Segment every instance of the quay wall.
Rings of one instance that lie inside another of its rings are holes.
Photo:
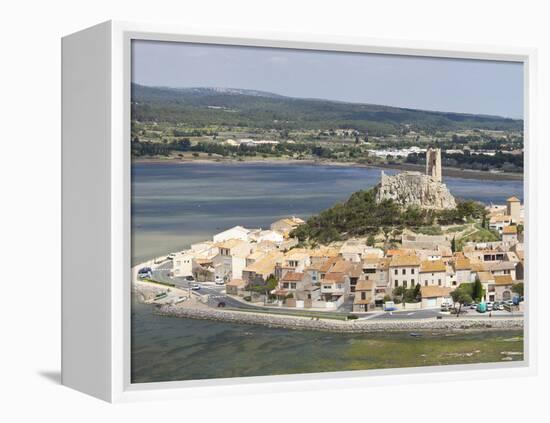
[[[523,317],[497,318],[462,318],[450,317],[438,320],[421,319],[385,320],[351,320],[347,321],[320,319],[284,315],[266,314],[204,308],[194,308],[165,305],[157,308],[156,313],[160,315],[185,318],[221,321],[242,324],[252,324],[275,328],[283,328],[295,330],[310,330],[349,333],[362,333],[386,331],[402,332],[437,331],[470,330],[475,331],[523,329]]]

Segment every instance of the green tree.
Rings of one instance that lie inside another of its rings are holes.
[[[472,297],[475,301],[479,302],[482,298],[484,293],[483,291],[484,291],[483,287],[478,277],[476,277],[476,279],[473,285],[472,290]]]
[[[459,304],[459,309],[457,313],[457,318],[459,317],[463,304],[467,304],[472,302],[473,300],[470,294],[463,289],[458,288],[451,292],[451,296],[454,302]]]
[[[451,249],[454,254],[456,251],[456,239],[454,238],[457,238],[453,236],[453,238],[451,242]]]
[[[521,282],[514,284],[512,287],[512,291],[520,296],[524,296],[524,283],[522,282]]]

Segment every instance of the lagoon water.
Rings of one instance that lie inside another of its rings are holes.
[[[132,167],[132,223],[133,230],[132,263],[136,264],[144,260],[188,247],[191,243],[211,238],[215,233],[236,225],[267,228],[275,220],[283,216],[293,215],[305,218],[348,198],[355,191],[371,188],[379,182],[380,170],[372,168],[296,164],[192,163],[135,163]],[[446,177],[445,182],[455,197],[476,200],[488,203],[503,203],[512,194],[523,200],[523,186],[521,181],[476,180]],[[395,171],[386,171],[389,175]]]
[[[151,306],[135,303],[132,308],[132,381],[136,383],[161,381],[386,368],[502,361],[502,351],[522,352],[522,331],[468,333],[453,336],[428,334],[419,338],[404,334],[345,334],[297,331],[227,323],[175,318],[155,315]],[[132,168],[132,177],[133,263],[185,248],[194,242],[211,238],[213,234],[232,226],[265,227],[278,218],[289,215],[306,217],[347,198],[355,191],[372,187],[378,182],[380,173],[378,169],[307,165],[258,164],[219,164],[135,163]],[[518,181],[484,181],[472,179],[446,178],[445,182],[456,197],[499,203],[512,195],[523,198],[522,182]],[[514,360],[522,360],[522,354],[512,356]]]

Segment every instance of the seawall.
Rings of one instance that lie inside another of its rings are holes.
[[[440,331],[470,330],[475,331],[523,329],[523,317],[497,318],[462,318],[450,317],[438,320],[434,319],[372,320],[353,320],[347,321],[316,319],[305,317],[288,316],[203,308],[192,308],[167,305],[157,308],[156,313],[160,315],[185,318],[220,321],[232,323],[260,325],[273,328],[282,328],[294,330],[310,330],[349,333],[362,333],[388,331],[399,332]]]

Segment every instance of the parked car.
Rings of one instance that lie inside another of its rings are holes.
[[[505,306],[503,302],[499,302],[498,306],[498,310],[502,310],[501,311],[505,309]]]
[[[149,267],[143,267],[145,268],[140,268],[138,271],[138,277],[141,278],[150,278],[152,275],[152,269]]]
[[[472,309],[477,309],[478,304],[476,303],[472,303],[469,308]]]
[[[191,285],[191,289],[194,290],[200,290],[201,288],[199,284],[194,283],[192,284]]]
[[[489,313],[490,312],[493,310],[493,304],[494,306],[493,302],[487,302],[486,305],[486,309]]]
[[[220,276],[215,276],[215,284],[218,285],[224,285],[224,279]]]
[[[185,280],[190,283],[195,282],[195,278],[192,276],[187,276],[186,275]]]

